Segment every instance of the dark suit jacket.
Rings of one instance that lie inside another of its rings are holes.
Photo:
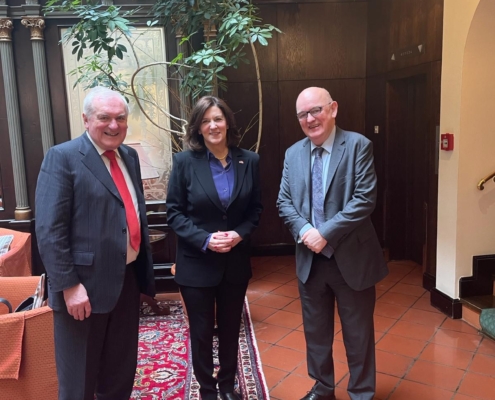
[[[326,221],[318,230],[334,250],[334,256],[338,266],[347,284],[354,290],[363,290],[372,286],[386,276],[388,272],[379,242],[370,218],[376,203],[377,181],[374,169],[372,143],[362,135],[355,132],[345,131],[337,127],[327,176],[324,209]],[[311,144],[310,139],[306,138],[292,145],[286,152],[282,179],[277,204],[281,216],[297,242],[301,228],[311,221]],[[296,243],[296,268],[299,279],[304,283],[309,276],[314,253],[302,243]]]
[[[235,179],[232,195],[227,210],[222,206],[215,187],[206,151],[201,152],[185,151],[174,156],[174,161],[167,194],[167,217],[168,223],[178,236],[178,241],[175,279],[180,285],[199,287],[209,287],[218,285],[224,276],[229,282],[240,283],[248,281],[252,275],[250,263],[249,244],[251,234],[258,225],[262,209],[258,166],[259,156],[255,153],[235,147],[231,149]],[[204,253],[202,249],[206,239],[211,232],[234,230],[244,239],[229,252],[221,254],[208,250]]]
[[[85,133],[78,138],[51,148],[45,156],[38,179],[36,194],[36,233],[40,254],[48,275],[50,304],[53,309],[60,310],[66,307],[62,291],[81,282],[85,287],[94,313],[107,313],[113,309],[120,295],[125,275],[127,245],[126,232],[127,228],[125,210],[123,203],[111,176],[99,154],[87,136]],[[136,150],[121,144],[119,151],[135,187],[138,202],[142,237],[140,250],[135,266],[141,292],[151,296],[155,295],[153,268],[149,243],[145,204],[141,180],[138,156]]]

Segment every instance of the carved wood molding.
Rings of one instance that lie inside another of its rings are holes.
[[[0,41],[12,41],[11,32],[13,28],[13,24],[11,19],[7,18],[0,18]]]
[[[21,24],[27,28],[30,28],[31,34],[31,40],[44,40],[43,31],[45,27],[45,22],[43,17],[37,16],[28,16],[21,19]]]

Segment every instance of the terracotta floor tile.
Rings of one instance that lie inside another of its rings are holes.
[[[417,324],[405,321],[397,321],[397,323],[387,332],[392,334],[425,341],[430,340],[436,331],[436,328],[431,326]]]
[[[285,347],[302,352],[306,352],[306,344],[305,340],[304,333],[299,331],[292,331],[292,332],[277,342],[277,346]]]
[[[404,379],[426,384],[454,392],[457,388],[465,372],[464,370],[459,369],[445,365],[433,363],[427,361],[417,360],[406,375]]]
[[[375,331],[375,344],[379,342],[381,339],[386,333],[382,332]]]
[[[376,376],[376,388],[375,399],[379,400],[383,400],[387,399],[390,394],[399,383],[399,378],[387,374],[377,373]]]
[[[263,277],[263,280],[284,284],[294,279],[293,278],[293,277],[289,275],[277,272],[273,272]]]
[[[375,285],[375,288],[378,290],[384,291],[388,291],[391,287],[395,285],[395,282],[385,281],[381,280],[383,281],[381,281]]]
[[[473,359],[474,353],[469,351],[433,343],[429,343],[420,356],[421,361],[422,360],[434,362],[440,364],[452,366],[461,369],[466,370],[472,359]]]
[[[490,375],[495,377],[495,357],[483,354],[476,354],[470,366],[469,367],[469,371],[481,374]],[[495,386],[494,389],[495,392]]]
[[[395,376],[400,378],[404,376],[414,362],[413,358],[387,352],[377,349],[376,352],[376,359],[377,371],[385,374]]]
[[[299,298],[299,292],[298,287],[293,286],[285,284],[273,290],[271,293],[280,295],[293,298]]]
[[[478,353],[486,354],[488,355],[495,356],[495,341],[487,337],[483,337],[482,341],[478,349]]]
[[[347,360],[345,348],[343,342],[341,341],[334,340],[333,347],[333,357],[335,361],[338,361],[343,363],[347,363]]]
[[[263,369],[263,370],[266,382],[269,390],[271,389],[278,384],[285,378],[290,374],[286,371],[284,371],[265,365],[264,364]]]
[[[306,355],[303,353],[298,351],[275,345],[268,349],[261,355],[262,363],[269,366],[285,371],[290,371],[294,370],[297,366],[306,360]]]
[[[302,310],[301,303],[299,299],[296,299],[283,308],[284,311],[287,311],[295,313],[302,314]]]
[[[417,297],[421,297],[425,292],[425,288],[415,285],[406,284],[401,282],[391,288],[389,291]]]
[[[390,291],[393,289],[391,289],[381,296],[376,302],[391,304],[405,307],[409,307],[415,303],[418,299],[418,297],[400,293]]]
[[[453,399],[454,400],[478,400],[478,398],[465,395],[461,394],[456,394]]]
[[[276,326],[262,322],[257,322],[259,323],[254,323],[255,336],[258,341],[262,341],[274,344],[291,332],[291,330],[283,327]]]
[[[279,258],[277,257],[274,258],[266,262],[257,265],[254,267],[258,269],[262,269],[265,271],[270,272],[274,272],[279,270],[287,265],[276,260]]]
[[[298,400],[304,396],[312,387],[314,383],[312,379],[298,375],[291,374],[285,379],[277,385],[274,389],[270,391],[270,395],[271,399],[290,400]]]
[[[250,284],[248,288],[251,291],[265,292],[269,292],[281,286],[282,284],[275,282],[266,281],[262,279],[260,279]]]
[[[393,272],[398,273],[402,273],[405,275],[410,273],[416,269],[417,265],[418,264],[413,264],[409,262],[402,262],[392,261],[388,263],[388,268],[391,273]]]
[[[432,339],[432,342],[440,344],[470,351],[475,351],[478,347],[481,340],[481,336],[467,333],[459,332],[448,330],[439,329],[436,333]]]
[[[258,339],[256,345],[257,343],[258,350],[260,354],[267,350],[269,348],[274,344],[266,342],[259,340]]]
[[[399,306],[385,303],[381,302],[377,302],[375,306],[375,315],[378,315],[390,318],[394,318],[397,319],[401,317],[408,309],[407,307]]]
[[[293,265],[289,265],[284,267],[277,271],[279,273],[290,275],[294,278],[296,277],[296,269],[295,264]]]
[[[405,277],[406,273],[400,272],[396,272],[392,271],[382,280],[385,281],[391,282],[395,284]]]
[[[296,369],[291,372],[291,374],[295,374],[300,375],[304,377],[308,377],[307,363],[305,359],[305,361],[299,365]]]
[[[251,263],[253,268],[255,268],[265,263],[274,259],[276,259],[276,257],[270,256],[258,256],[254,257],[251,257]]]
[[[375,290],[376,294],[375,298],[378,299],[385,293],[386,293],[386,292],[382,290],[377,289]]]
[[[440,326],[446,318],[446,315],[410,308],[401,318],[401,320],[436,327]]]
[[[262,278],[266,276],[267,275],[271,274],[271,272],[263,270],[264,269],[257,269],[253,268],[252,271],[253,276],[252,277],[250,281],[250,282],[254,282],[254,281]]]
[[[266,319],[268,317],[276,312],[276,309],[255,304],[250,304],[249,308],[251,316],[251,318],[253,322],[258,321],[262,321]]]
[[[495,400],[495,377],[492,376],[482,375],[470,372],[467,372],[458,390],[458,393],[464,394],[476,397],[485,400]]]
[[[294,278],[294,279],[288,282],[287,285],[295,286],[298,287],[299,278],[298,280],[298,278]]]
[[[393,318],[390,318],[378,315],[374,315],[374,325],[375,331],[383,332],[387,332],[396,322],[397,324],[397,320]]]
[[[334,322],[334,333],[336,334],[342,330],[342,326],[340,322]]]
[[[334,340],[343,341],[343,337],[342,330],[340,330],[340,331],[334,334]]]
[[[413,358],[416,358],[426,346],[427,342],[423,340],[418,340],[392,334],[388,333],[377,343],[376,348],[385,351],[395,354],[397,354]]]
[[[477,335],[479,333],[478,332],[475,328],[468,324],[464,321],[459,319],[455,319],[447,318],[439,328],[444,329],[473,334]]]
[[[293,301],[293,300],[294,299],[283,296],[276,295],[274,294],[269,293],[254,301],[253,304],[263,305],[264,306],[278,309],[282,309],[283,308]]]
[[[248,288],[246,295],[250,304],[261,297],[265,294],[264,292],[260,292],[251,290]]]
[[[421,272],[417,273],[414,271],[404,277],[398,282],[411,285],[420,286],[422,287],[423,283],[423,273]]]
[[[347,363],[345,362],[334,361],[334,365],[335,383],[338,384],[348,375],[349,371]]]
[[[426,297],[423,296],[416,301],[412,306],[412,308],[416,309],[420,309],[422,310],[440,314],[442,314],[441,311],[440,311],[433,307],[430,303],[431,301],[428,292],[428,296]]]
[[[390,396],[389,400],[450,400],[453,396],[453,392],[423,384],[420,383],[403,380]]]
[[[280,326],[287,328],[294,329],[302,324],[302,315],[281,310],[280,310],[275,313],[267,318],[266,318],[265,322],[275,325]]]

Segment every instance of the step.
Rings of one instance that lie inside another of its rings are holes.
[[[495,308],[495,296],[491,295],[487,295],[483,296],[473,296],[460,299],[462,304],[462,319],[469,324],[478,330],[481,330],[479,319],[480,315],[482,309]]]

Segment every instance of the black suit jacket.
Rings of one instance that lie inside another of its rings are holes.
[[[249,248],[250,236],[258,224],[262,209],[259,176],[259,155],[253,152],[234,147],[231,150],[235,179],[232,195],[227,210],[222,206],[215,187],[206,151],[201,152],[185,151],[174,156],[174,161],[167,194],[167,217],[168,223],[178,236],[178,241],[175,279],[180,285],[199,287],[209,287],[218,285],[224,276],[228,282],[239,283],[248,281],[252,277]],[[234,230],[244,239],[228,253],[216,253],[207,249],[205,254],[202,249],[206,239],[211,232]]]
[[[60,310],[66,307],[62,291],[81,282],[86,287],[93,313],[107,313],[113,309],[120,295],[125,276],[127,243],[125,207],[112,178],[101,157],[85,133],[84,134],[78,138],[51,148],[44,158],[38,178],[36,193],[36,232],[40,254],[48,275],[50,304],[53,309]],[[154,297],[155,291],[153,269],[146,216],[146,211],[137,152],[128,146],[120,145],[119,151],[134,185],[138,201],[142,240],[139,254],[135,266],[141,292]]]

